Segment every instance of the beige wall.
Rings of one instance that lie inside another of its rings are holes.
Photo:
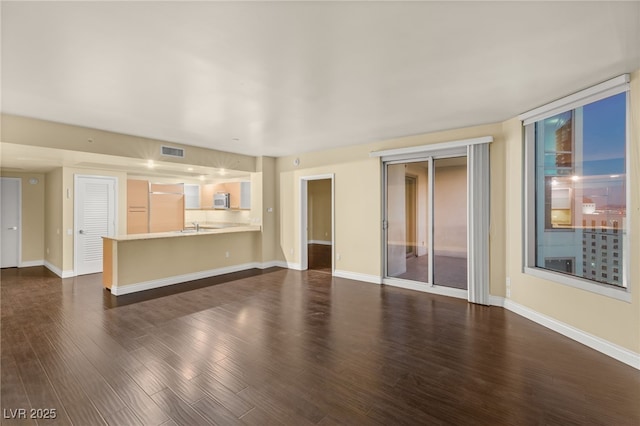
[[[260,246],[261,254],[260,259],[263,263],[283,258],[282,253],[276,253],[278,229],[278,209],[276,179],[276,159],[272,157],[259,157],[257,164],[257,171],[261,173],[261,186],[262,190],[260,194],[256,192],[256,196],[259,198],[261,211],[260,216],[262,221],[261,242]]]
[[[308,183],[308,240],[312,240],[328,242],[332,242],[331,205],[331,179],[321,179],[319,180],[310,180]]]
[[[172,142],[156,140],[117,133],[18,116],[1,114],[2,142],[53,148],[74,151],[87,152],[133,158],[211,167],[254,172],[256,165],[255,157],[208,149],[184,145]],[[178,159],[159,155],[161,144],[185,149],[185,159]]]
[[[629,260],[631,258],[629,274],[632,299],[630,303],[523,274],[523,243],[522,230],[524,226],[522,200],[523,153],[522,128],[520,121],[515,118],[504,123],[504,131],[507,142],[507,148],[504,166],[507,176],[506,183],[507,219],[505,228],[508,235],[506,257],[506,275],[511,281],[511,300],[519,304],[593,335],[640,354],[640,262],[633,261],[640,258],[640,229],[637,225],[640,221],[640,197],[632,195],[627,210],[629,216],[630,230],[628,237],[630,244]],[[640,193],[640,70],[632,74],[631,86],[630,167],[631,184],[630,193],[636,195]]]
[[[21,179],[21,220],[22,224],[21,235],[21,260],[23,263],[32,262],[38,263],[43,261],[45,250],[44,246],[45,242],[44,234],[45,224],[45,174],[39,173],[6,172],[2,171],[0,176],[17,178]],[[39,180],[35,185],[28,182],[33,178]]]
[[[63,265],[63,189],[62,168],[58,168],[46,174],[45,179],[45,220],[44,233],[45,261],[62,271]]]

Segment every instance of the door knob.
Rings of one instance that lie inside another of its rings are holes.
[[[83,230],[79,230],[79,234],[85,234],[85,231]]]
[[[17,226],[13,226],[13,227],[6,228],[9,230],[17,230],[18,228]]]

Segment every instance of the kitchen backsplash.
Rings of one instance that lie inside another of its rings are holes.
[[[251,210],[185,210],[185,223],[188,224],[193,222],[206,223],[216,222],[231,223],[252,223]]]

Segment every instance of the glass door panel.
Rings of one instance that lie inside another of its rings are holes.
[[[434,285],[463,289],[467,290],[467,157],[462,157],[433,159],[434,181],[433,214],[433,253]]]
[[[427,283],[430,283],[429,264],[429,249],[430,241],[428,221],[429,191],[428,187],[429,161],[403,163],[387,164],[386,169],[386,221],[387,225],[386,234],[386,276]]]

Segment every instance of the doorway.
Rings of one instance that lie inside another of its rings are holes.
[[[313,270],[332,274],[334,269],[334,246],[335,242],[334,221],[334,183],[333,174],[303,177],[300,181],[300,255],[301,259],[300,270]]]
[[[75,275],[82,275],[102,272],[103,268],[103,236],[115,236],[116,226],[116,195],[117,181],[116,177],[100,176],[91,176],[75,175],[74,180],[75,187],[74,208],[74,263]]]
[[[370,155],[382,158],[383,191],[382,198],[383,284],[391,285],[455,297],[464,298],[474,303],[489,304],[489,145],[494,138],[489,136],[479,138],[448,142],[438,144],[374,152]],[[415,227],[413,220],[415,210]]]
[[[439,159],[428,158],[417,161],[390,162],[386,166],[387,183],[386,188],[387,253],[386,264],[387,277],[432,285],[467,290],[467,242],[466,203],[467,195],[466,156]]]
[[[21,256],[21,179],[17,178],[8,178],[2,177],[1,181],[0,194],[1,198],[0,213],[0,224],[1,256],[0,267],[5,268],[20,266]]]

